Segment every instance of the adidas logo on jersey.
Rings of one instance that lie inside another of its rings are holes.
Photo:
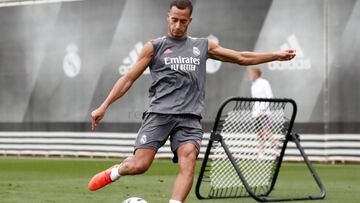
[[[169,48],[167,48],[164,52],[163,54],[170,54],[174,52]]]
[[[276,61],[268,63],[268,68],[273,71],[292,70],[307,70],[311,68],[311,61],[310,59],[305,57],[304,53],[298,41],[298,40],[294,34],[292,34],[287,38],[287,42],[281,45],[280,49],[283,50],[289,49],[291,48],[296,50],[297,55],[293,60],[289,61]]]

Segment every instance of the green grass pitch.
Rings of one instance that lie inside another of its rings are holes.
[[[116,160],[64,159],[26,158],[0,158],[0,203],[94,203],[120,203],[129,196],[140,196],[152,203],[167,203],[169,198],[173,181],[177,173],[177,166],[166,160],[156,160],[150,170],[145,174],[140,176],[124,177],[117,182],[97,192],[88,192],[86,187],[89,179],[96,173],[116,163]],[[327,196],[325,200],[317,202],[333,203],[338,202],[356,203],[360,201],[360,165],[315,165],[327,189]],[[276,189],[273,195],[285,196],[297,194],[309,194],[318,192],[311,178],[302,164],[285,164],[281,170]],[[230,200],[210,200],[198,201],[195,196],[194,191],[192,191],[187,201],[188,203],[197,202],[211,203],[226,202],[256,202],[252,199]],[[200,161],[197,165],[197,172],[200,165]]]

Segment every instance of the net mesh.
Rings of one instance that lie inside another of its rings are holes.
[[[286,103],[282,102],[271,102],[237,101],[228,104],[224,109],[217,127],[217,133],[223,137],[223,140],[234,158],[238,167],[252,190],[257,195],[265,195],[270,191],[272,183],[282,149],[288,132],[287,123],[288,120],[285,114]],[[204,178],[209,184],[210,189],[209,193],[209,197],[234,197],[249,196],[239,176],[234,167],[231,163],[220,142],[214,142],[210,153]]]

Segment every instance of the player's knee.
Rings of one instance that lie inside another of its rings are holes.
[[[197,157],[197,151],[191,150],[189,151],[183,152],[179,158],[180,170],[180,172],[184,174],[184,175],[193,176],[194,172],[195,165]]]
[[[191,145],[186,146],[188,147],[184,147],[184,149],[182,149],[179,155],[179,159],[182,159],[188,161],[195,162],[197,158],[197,154],[198,154],[196,147]]]
[[[195,146],[188,145],[190,146],[188,147],[183,150],[182,151],[180,155],[179,159],[182,159],[188,162],[195,162],[197,158],[198,153],[196,148],[195,147]]]
[[[194,165],[196,161],[197,157],[197,152],[195,151],[191,151],[193,152],[190,152],[187,154],[186,155],[184,158],[187,163],[189,163],[189,165]]]

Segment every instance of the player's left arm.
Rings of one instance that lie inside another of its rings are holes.
[[[220,45],[215,42],[211,40],[208,40],[208,57],[213,59],[218,60],[225,62],[235,63],[241,65],[255,65],[268,62],[275,61],[285,61],[293,59],[296,55],[296,51],[292,49],[290,49],[283,51],[265,53],[251,52],[246,51],[242,52],[237,51],[230,49],[221,47]]]

